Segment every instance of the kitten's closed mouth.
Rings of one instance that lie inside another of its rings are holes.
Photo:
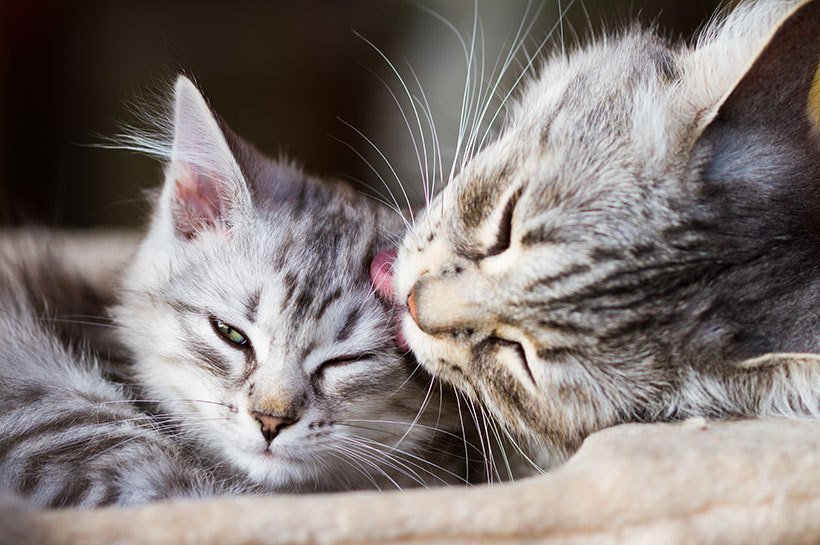
[[[376,294],[380,298],[391,305],[394,310],[394,339],[397,347],[404,351],[409,350],[409,346],[401,330],[400,321],[399,316],[407,310],[403,303],[397,300],[393,282],[393,268],[398,252],[394,247],[380,252],[372,260],[370,266],[370,278]]]

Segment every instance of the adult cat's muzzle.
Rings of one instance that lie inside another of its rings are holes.
[[[407,303],[409,313],[416,324],[423,332],[433,336],[467,330],[478,331],[492,328],[495,321],[492,306],[493,291],[479,275],[466,273],[452,276],[442,276],[424,275],[418,279],[410,292]]]

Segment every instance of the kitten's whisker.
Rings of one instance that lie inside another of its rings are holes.
[[[454,393],[459,420],[459,422],[462,432],[462,438],[464,446],[465,474],[465,478],[469,479],[470,469],[470,462],[468,444],[461,407],[460,396],[454,385],[452,386]]]
[[[354,455],[348,452],[344,449],[341,449],[337,452],[328,451],[327,454],[354,468],[358,471],[378,490],[382,493],[382,489],[369,472],[367,472],[361,464],[356,460]]]
[[[348,444],[344,446],[338,444],[337,449],[341,452],[346,452],[353,456],[358,456],[359,461],[368,465],[374,469],[383,476],[400,491],[404,489],[386,472],[373,461],[373,457],[368,455],[369,453],[362,452],[357,445]]]
[[[392,432],[382,428],[366,426],[341,422],[336,422],[336,424],[350,428],[376,432],[382,435],[387,435],[395,437],[401,437],[401,432]],[[433,430],[435,432],[452,439],[462,440],[462,436],[442,430]],[[454,456],[454,454],[448,450],[426,445],[427,450],[449,455]],[[467,442],[470,448],[480,453],[480,448],[470,442]]]
[[[356,438],[340,436],[340,438],[353,448],[360,449],[362,455],[367,456],[371,459],[382,463],[387,467],[409,478],[420,486],[427,488],[427,484],[422,477],[406,464],[410,462],[403,461],[389,452],[384,451],[376,446],[372,446],[365,443]],[[427,472],[434,475],[429,469]]]
[[[496,441],[501,452],[501,454],[509,480],[510,481],[514,481],[515,479],[503,441],[497,428],[496,421],[487,419]]]
[[[367,441],[388,450],[397,452],[401,455],[426,465],[443,472],[457,479],[465,484],[470,485],[469,481],[463,478],[459,475],[443,467],[420,456],[412,454],[412,453],[384,443],[368,438],[361,437],[357,439]],[[405,462],[412,465],[417,468],[430,474],[443,483],[448,484],[439,476],[430,470],[409,461],[405,459]]]
[[[513,446],[517,450],[518,454],[522,456],[528,464],[540,474],[545,474],[548,472],[539,465],[530,458],[530,457],[520,445],[506,427],[503,424],[500,426],[502,431]]]
[[[539,17],[544,4],[542,2],[533,15],[532,19],[528,19],[532,4],[529,0],[511,43],[510,48],[492,87],[488,87],[488,91],[484,98],[484,105],[473,131],[471,142],[472,149],[470,154],[466,156],[461,165],[462,169],[475,153],[477,139],[481,125],[492,102],[492,98],[496,96],[497,91],[509,69],[525,42],[525,38],[530,34]],[[478,144],[477,150],[483,149],[485,137]],[[488,132],[495,120],[495,115],[486,128]],[[506,98],[501,98],[501,104],[505,102]]]

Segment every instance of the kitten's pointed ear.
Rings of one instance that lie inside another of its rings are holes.
[[[192,239],[201,231],[220,226],[229,227],[237,212],[250,206],[250,195],[241,170],[216,119],[201,94],[189,79],[179,76],[175,86],[174,121],[174,135],[172,152],[167,171],[163,198],[167,206],[167,211],[175,233],[185,239]]]
[[[817,138],[820,132],[820,0],[808,0],[793,11],[779,24],[748,70],[720,106],[711,124],[725,123],[733,127],[760,128],[776,130],[788,138]]]

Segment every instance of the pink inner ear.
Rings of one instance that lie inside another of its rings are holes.
[[[394,287],[393,286],[393,266],[397,256],[397,251],[394,247],[378,253],[371,262],[370,267],[370,279],[377,295],[392,304],[397,311],[401,312],[402,303],[397,301]],[[401,325],[400,320],[395,324],[394,339],[395,343],[398,348],[405,351],[410,349],[401,331]]]
[[[370,267],[370,279],[378,295],[388,301],[393,302],[395,297],[393,282],[393,264],[397,256],[397,250],[393,248],[383,251],[377,254],[372,261]]]
[[[175,178],[175,188],[173,212],[174,225],[180,234],[188,239],[194,238],[198,232],[216,225],[222,220],[224,209],[224,197],[219,194],[218,187],[219,182],[214,176],[198,173],[187,166],[182,169],[184,174]]]

